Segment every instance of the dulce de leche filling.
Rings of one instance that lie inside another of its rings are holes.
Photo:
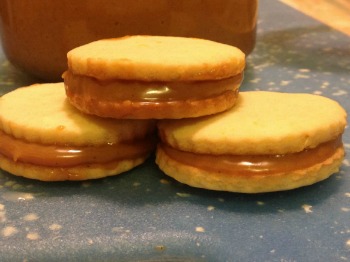
[[[43,166],[56,167],[70,167],[87,164],[99,164],[108,163],[114,161],[130,159],[147,156],[154,147],[154,139],[145,139],[141,141],[137,141],[114,144],[108,144],[96,146],[76,146],[54,145],[47,145],[35,143],[31,143],[24,140],[17,139],[0,131],[0,154],[15,162],[20,162]]]
[[[142,81],[122,80],[118,79],[108,80],[101,80],[91,77],[74,74],[67,70],[63,75],[65,85],[68,96],[78,96],[88,100],[92,99],[102,101],[125,101],[125,100],[141,102],[165,102],[187,100],[199,100],[218,96],[228,91],[232,91],[237,92],[243,78],[243,73],[237,75],[226,79],[213,80],[209,81],[176,81],[172,82]]]
[[[342,150],[343,145],[342,144],[341,135],[337,139],[327,142],[321,144],[315,148],[310,149],[306,149],[300,152],[282,155],[221,155],[199,154],[181,151],[173,148],[163,143],[160,146],[163,151],[171,158],[179,162],[190,166],[194,166],[201,169],[214,172],[231,175],[270,175],[278,173],[290,172],[307,168],[324,161],[334,155],[337,150]]]

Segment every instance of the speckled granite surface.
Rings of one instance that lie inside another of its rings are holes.
[[[151,159],[145,164],[123,175],[95,181],[72,183],[43,183],[15,177],[0,170],[0,261],[281,261],[350,261],[350,136],[348,128],[343,136],[347,155],[340,172],[325,181],[312,186],[290,191],[266,194],[250,195],[214,192],[187,187],[172,180],[159,171]],[[327,27],[278,2],[272,1],[261,1],[257,47],[248,60],[248,65],[242,90],[269,90],[287,92],[307,92],[327,96],[338,101],[349,111],[350,65],[350,38]],[[29,84],[33,80],[12,68],[0,52],[0,95],[19,86]]]

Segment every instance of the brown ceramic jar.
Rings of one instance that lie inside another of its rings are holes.
[[[135,0],[0,0],[0,30],[3,49],[7,57],[14,65],[28,73],[48,81],[61,81],[61,74],[66,68],[66,53],[73,48],[98,39],[118,37],[126,35],[144,34],[149,35],[169,35],[205,38],[233,45],[238,47],[248,54],[253,50],[255,42],[257,6],[257,0]]]

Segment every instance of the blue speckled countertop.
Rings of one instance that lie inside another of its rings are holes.
[[[281,262],[304,261],[350,261],[350,136],[348,128],[343,137],[347,155],[340,172],[323,182],[310,186],[290,191],[265,194],[249,195],[201,190],[182,185],[167,177],[157,168],[152,157],[146,164],[124,174],[100,180],[83,182],[43,183],[13,176],[0,170],[0,261],[277,261]],[[305,92],[323,95],[339,101],[349,112],[350,106],[350,37],[340,33],[276,1],[261,1],[257,44],[255,50],[249,57],[244,83],[241,90],[267,90],[287,92]],[[12,68],[0,50],[0,95],[20,86],[30,84],[33,80]]]

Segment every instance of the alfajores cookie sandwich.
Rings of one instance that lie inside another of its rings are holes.
[[[237,48],[227,45],[207,40],[191,38],[156,36],[128,36],[120,38],[100,40],[78,47],[67,53],[68,69],[63,75],[66,91],[70,102],[81,111],[103,117],[145,119],[184,118],[208,115],[224,111],[232,107],[236,101],[245,65],[245,55]]]
[[[19,176],[46,181],[79,180],[94,179],[118,174],[131,169],[143,162],[154,148],[155,144],[154,133],[156,124],[150,120],[125,120],[105,119],[94,116],[83,114],[67,101],[63,83],[55,84],[41,84],[20,88],[6,94],[0,98],[0,168],[13,174]]]
[[[268,192],[292,189],[312,184],[325,179],[339,170],[344,156],[344,150],[342,142],[342,134],[346,125],[346,112],[337,102],[325,97],[308,94],[294,94],[256,91],[254,92],[241,92],[236,105],[232,109],[220,114],[195,119],[165,120],[160,121],[158,125],[161,142],[158,146],[156,161],[160,168],[168,175],[183,183],[196,187],[217,190],[250,193]]]

